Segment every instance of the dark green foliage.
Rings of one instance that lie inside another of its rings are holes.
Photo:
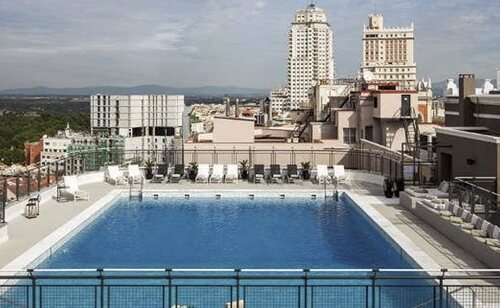
[[[88,113],[82,114],[73,114],[70,112],[66,112],[66,115],[57,115],[41,114],[40,116],[16,115],[8,115],[0,116],[0,160],[7,164],[24,162],[24,143],[38,140],[44,135],[55,135],[57,131],[65,128],[68,122],[71,128],[76,131],[89,131],[90,120]]]

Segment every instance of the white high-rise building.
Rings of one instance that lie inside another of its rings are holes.
[[[282,88],[277,88],[272,90],[270,93],[270,98],[271,108],[276,112],[280,114],[289,106],[289,103],[288,88],[284,87],[280,87]]]
[[[97,132],[103,132],[112,136],[117,135],[125,137],[125,150],[162,150],[166,148],[176,134],[180,134],[182,127],[184,104],[184,96],[180,95],[104,95],[99,94],[91,96],[91,127],[92,133]]]
[[[407,89],[414,90],[416,87],[416,64],[414,61],[414,27],[413,23],[408,27],[384,27],[384,17],[380,14],[371,14],[369,17],[369,22],[367,26],[365,25],[363,32],[363,59],[362,72],[364,76],[370,76],[370,81],[393,83],[399,83],[400,89]]]
[[[324,10],[316,6],[314,0],[306,9],[297,11],[294,22],[292,24],[289,33],[288,68],[288,83],[290,102],[290,109],[295,110],[304,105],[309,106],[310,99],[309,94],[312,87],[321,80],[330,80],[334,78],[333,32],[330,27],[326,13]]]

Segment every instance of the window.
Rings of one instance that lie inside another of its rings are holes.
[[[354,144],[356,141],[356,128],[343,128],[344,140],[343,138],[344,143],[349,144]]]

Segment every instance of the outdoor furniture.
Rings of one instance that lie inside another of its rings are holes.
[[[210,181],[212,183],[221,183],[223,179],[224,175],[224,165],[220,164],[215,164],[213,167],[212,176],[211,174]]]
[[[428,192],[429,194],[438,198],[448,198],[449,196],[450,183],[446,181],[442,181],[438,187],[437,189],[428,189]]]
[[[486,244],[490,246],[496,247],[500,247],[500,227],[496,226],[495,225],[491,233],[489,234],[490,238],[486,239]]]
[[[111,183],[115,185],[121,184],[125,184],[126,183],[126,179],[123,173],[119,168],[120,167],[115,165],[111,165],[106,167],[105,178],[106,182]]]
[[[144,180],[142,172],[140,170],[138,165],[129,165],[128,168],[128,177],[129,183],[133,184],[136,183],[140,183]]]
[[[225,178],[225,183],[236,183],[238,180],[238,166],[235,164],[231,164],[227,166],[227,172]]]
[[[318,184],[326,184],[331,183],[331,178],[328,174],[328,166],[326,165],[317,165],[317,171],[316,178],[318,182]]]
[[[344,165],[334,165],[333,168],[333,177],[339,184],[339,182],[343,182],[346,180],[346,176],[345,172]]]
[[[38,216],[40,211],[39,209],[40,207],[41,197],[39,193],[36,197],[33,197],[28,199],[28,203],[30,203],[35,204],[35,208],[36,216]]]
[[[262,180],[264,180],[265,174],[265,172],[264,165],[260,164],[256,164],[258,165],[254,165],[253,169],[254,173],[254,183],[258,183],[256,182],[262,183]]]
[[[167,177],[168,173],[168,165],[166,164],[161,164],[157,166],[157,169],[155,174],[151,182],[154,183],[161,183]]]
[[[35,218],[38,216],[37,205],[37,201],[32,201],[32,199],[30,199],[27,203],[25,207],[25,217],[31,219],[31,218]]]
[[[295,180],[300,180],[300,175],[299,177],[298,169],[296,164],[288,164],[287,167],[286,179],[288,183],[295,183]]]
[[[79,189],[77,178],[74,174],[73,176],[63,176],[64,187],[61,187],[60,194],[67,194],[73,197],[73,201],[76,202],[77,199],[88,200],[89,198],[89,194],[85,191]]]
[[[209,165],[207,164],[200,164],[198,167],[198,172],[196,177],[195,180],[196,183],[208,183],[210,174],[209,171]]]
[[[270,173],[269,177],[272,183],[281,183],[282,181],[281,168],[279,164],[271,164],[270,167]]]
[[[171,175],[170,178],[170,182],[173,183],[179,183],[183,177],[184,176],[185,168],[183,164],[176,164],[174,167],[174,171]]]

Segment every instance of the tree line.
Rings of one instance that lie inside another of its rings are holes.
[[[44,135],[55,135],[59,130],[63,130],[69,122],[71,128],[76,131],[90,131],[90,117],[88,113],[83,113],[59,115],[44,114],[34,116],[30,115],[6,115],[0,116],[0,161],[8,165],[15,163],[25,164],[24,149],[24,143],[29,142],[38,141]]]

